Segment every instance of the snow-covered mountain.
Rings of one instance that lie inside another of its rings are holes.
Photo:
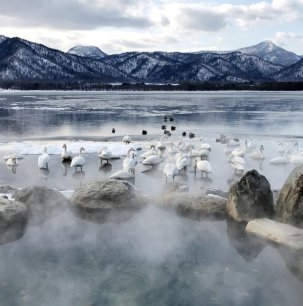
[[[83,57],[87,57],[95,59],[99,59],[104,57],[108,55],[105,53],[97,47],[95,46],[76,46],[72,48],[66,53],[68,53],[76,55]]]
[[[40,44],[33,43],[19,38],[7,38],[0,43],[0,80],[27,81],[37,81],[64,82],[90,80],[88,81],[116,82],[133,81],[133,79],[124,73],[109,65],[93,59],[81,57],[74,55],[65,53],[58,50],[52,49]]]
[[[237,50],[245,54],[257,56],[265,60],[275,64],[279,64],[284,66],[286,67],[291,65],[301,60],[301,57],[292,52],[286,50],[276,45],[272,42],[268,40],[266,41],[260,42],[259,44],[239,49]]]
[[[0,81],[47,82],[66,82],[81,81],[106,83],[133,82],[160,83],[203,82],[237,83],[250,82],[274,82],[303,81],[303,59],[287,67],[262,58],[260,52],[256,55],[249,55],[239,51],[229,52],[204,52],[194,53],[164,52],[130,52],[113,55],[109,55],[96,59],[63,52],[19,38],[7,38],[0,35]],[[266,43],[266,48],[256,48],[268,52],[270,44]],[[271,46],[272,52],[278,48]]]
[[[238,52],[233,52],[221,54],[208,52],[196,54],[192,53],[140,52],[130,52],[121,54],[109,56],[102,60],[109,64],[141,81],[155,83],[178,83],[189,80],[195,82],[239,82],[262,81],[267,81],[274,80],[272,76],[281,70],[282,66],[273,64],[263,60],[255,56],[251,56]]]

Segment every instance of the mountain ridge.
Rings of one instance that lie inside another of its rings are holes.
[[[93,82],[116,83],[130,82],[161,83],[166,84],[171,83],[194,82],[198,83],[209,82],[215,83],[286,82],[290,81],[297,82],[303,81],[302,63],[301,59],[288,66],[279,63],[275,63],[256,55],[250,55],[238,50],[226,52],[219,52],[207,51],[195,53],[157,51],[153,52],[127,52],[119,54],[105,55],[100,58],[94,58],[62,51],[16,37],[12,38],[0,36],[0,81],[13,81],[66,82],[80,82],[84,81]],[[268,41],[259,43],[254,49],[266,55],[280,47]],[[89,46],[89,51],[96,50],[93,46]]]

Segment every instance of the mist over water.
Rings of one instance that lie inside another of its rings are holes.
[[[255,240],[252,245],[225,221],[194,221],[160,209],[156,205],[165,185],[165,180],[161,168],[148,173],[137,173],[135,183],[137,190],[150,198],[149,205],[124,222],[94,223],[78,218],[67,208],[42,224],[29,226],[21,239],[0,246],[0,305],[45,306],[123,305],[303,305],[303,284],[292,270],[288,269],[286,262],[278,249]],[[0,92],[0,128],[1,156],[13,149],[31,152],[46,145],[55,152],[67,141],[68,147],[85,145],[91,152],[85,155],[84,173],[75,176],[74,170],[61,164],[59,154],[51,155],[49,172],[40,172],[37,166],[37,155],[29,154],[21,161],[14,174],[1,160],[0,165],[0,184],[10,184],[17,187],[32,185],[42,185],[62,190],[73,190],[82,184],[96,179],[105,178],[122,167],[122,159],[111,161],[111,168],[101,167],[96,148],[101,147],[109,136],[112,142],[119,141],[126,134],[134,135],[137,145],[143,149],[138,154],[148,149],[150,142],[156,142],[162,134],[161,126],[165,115],[172,116],[176,120],[166,125],[175,125],[177,129],[171,139],[177,142],[183,130],[195,132],[197,137],[191,142],[199,147],[202,135],[213,146],[210,158],[214,171],[207,180],[195,175],[191,166],[187,174],[175,179],[188,184],[190,192],[203,192],[209,187],[228,189],[232,181],[238,179],[233,170],[227,163],[223,145],[214,140],[222,133],[239,138],[243,145],[245,138],[253,137],[258,145],[264,144],[266,158],[263,163],[247,159],[247,170],[255,168],[267,177],[273,189],[279,189],[292,169],[293,165],[277,166],[270,165],[269,160],[278,155],[276,151],[278,142],[283,140],[291,147],[296,140],[302,148],[303,93],[237,92],[194,93],[60,92]],[[144,139],[141,134],[143,128],[149,133]],[[111,134],[112,127],[116,128],[116,135]]]

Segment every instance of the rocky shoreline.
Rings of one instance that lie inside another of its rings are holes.
[[[155,205],[160,208],[196,220],[227,220],[227,234],[232,244],[243,258],[250,261],[259,254],[268,242],[279,249],[294,273],[299,279],[303,281],[303,263],[300,256],[303,252],[303,165],[294,169],[287,179],[284,185],[276,197],[276,201],[267,179],[255,170],[249,171],[243,175],[241,179],[232,185],[228,192],[217,190],[211,190],[204,194],[190,194],[184,186],[173,183],[167,185],[158,203],[150,203],[148,198],[138,193],[130,183],[113,179],[99,180],[83,185],[74,192],[69,200],[58,191],[45,187],[31,186],[20,190],[10,186],[0,186],[0,194],[12,194],[12,200],[4,196],[0,196],[0,244],[9,243],[22,237],[26,230],[27,225],[37,226],[67,209],[71,210],[76,216],[94,222],[123,222],[131,217],[147,205]]]

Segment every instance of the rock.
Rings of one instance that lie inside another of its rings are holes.
[[[163,198],[160,205],[164,208],[169,209],[174,209],[178,214],[195,219],[211,218],[220,219],[224,219],[226,216],[226,205],[227,201],[220,197],[203,194],[204,195],[196,195],[188,193],[182,192],[174,192],[166,194]]]
[[[276,215],[279,221],[291,223],[298,226],[303,227],[303,165],[297,167],[291,172],[283,186],[280,192],[277,200],[276,209]]]
[[[239,222],[247,222],[255,218],[270,217],[274,216],[274,212],[273,195],[268,180],[263,176],[259,174],[256,170],[251,170],[246,173],[241,179],[230,187],[228,196],[227,211],[229,216],[233,219]]]
[[[123,221],[133,215],[134,212],[143,207],[146,202],[146,199],[136,193],[133,185],[125,181],[110,179],[104,180],[97,180],[82,186],[74,192],[71,201],[74,205],[78,216],[93,221],[114,221],[112,222]]]
[[[44,222],[48,219],[57,215],[63,211],[69,204],[69,201],[59,192],[53,189],[48,188],[41,186],[32,186],[20,190],[16,192],[13,196],[15,200],[24,203],[28,207],[29,213],[29,221],[33,224],[40,224]]]
[[[249,262],[253,261],[263,250],[266,244],[262,240],[252,236],[248,235],[245,231],[246,223],[241,222],[237,222],[227,217],[227,236],[229,240],[231,245],[236,249],[243,259]]]
[[[279,245],[287,247],[294,250],[303,250],[303,230],[288,224],[286,224],[271,220],[263,218],[264,219],[256,219],[249,222],[246,227],[246,232],[250,234],[264,239]]]
[[[28,210],[25,204],[17,201],[12,201],[0,197],[0,244],[8,243],[17,239],[23,236],[27,222]]]
[[[7,194],[12,194],[16,191],[18,190],[18,189],[10,185],[0,185],[0,193]]]

